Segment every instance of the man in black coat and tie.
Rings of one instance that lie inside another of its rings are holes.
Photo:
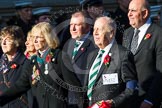
[[[87,86],[87,90],[86,97],[87,97],[89,102],[85,101],[85,107],[94,105],[101,106],[103,101],[104,102],[109,105],[113,108],[131,108],[127,106],[129,105],[129,100],[134,93],[137,81],[136,79],[136,75],[135,66],[133,60],[133,55],[130,51],[123,47],[117,44],[115,40],[116,29],[116,25],[115,21],[110,18],[111,17],[100,17],[95,21],[93,34],[95,43],[99,48],[90,53],[88,59],[88,66],[89,72],[86,76],[85,86]]]
[[[88,13],[85,11],[81,11],[73,13],[70,22],[70,31],[71,37],[64,46],[63,51],[65,51],[69,56],[70,57],[73,64],[73,66],[75,70],[75,74],[76,74],[78,79],[79,79],[81,84],[83,85],[84,84],[84,80],[87,68],[86,66],[88,54],[95,49],[95,46],[93,42],[93,38],[92,34],[90,30],[90,24],[92,24],[92,20],[89,17]],[[77,107],[78,101],[81,104],[79,100],[80,97],[75,97],[77,96],[73,94],[75,93],[70,92],[69,95],[69,107],[72,108],[77,108],[78,106]],[[79,92],[83,92],[85,91],[81,91]],[[78,92],[77,90],[76,92]]]
[[[138,85],[139,91],[138,96],[135,100],[135,105],[132,105],[132,108],[160,108],[160,98],[162,98],[161,92],[162,90],[162,65],[161,67],[162,61],[162,40],[161,33],[162,29],[157,25],[152,22],[150,18],[150,8],[149,4],[147,0],[132,0],[129,5],[129,13],[128,11],[129,22],[132,27],[129,28],[125,31],[123,39],[123,45],[129,49],[134,53],[134,59],[136,67],[138,78]],[[134,34],[135,30],[141,31],[137,34],[137,39]]]

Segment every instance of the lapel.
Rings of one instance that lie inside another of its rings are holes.
[[[70,58],[72,58],[72,54],[74,49],[75,41],[75,40],[71,38],[68,43],[67,49],[64,50],[67,50],[67,54],[68,54]]]
[[[113,72],[118,68],[120,57],[119,48],[116,42],[114,40],[114,42],[109,52],[108,51],[108,55],[112,54],[111,55],[110,65],[108,66],[106,66],[103,62],[101,67],[96,78],[96,82],[99,81],[97,80],[103,76],[100,76],[104,73],[108,74],[109,73]]]
[[[131,49],[131,43],[133,38],[134,32],[134,28],[131,27],[125,35],[125,37],[123,37],[123,42],[124,40],[123,45],[124,46],[128,49]]]
[[[26,59],[25,55],[21,52],[18,52],[17,56],[14,58],[13,62],[15,62],[20,65],[22,65],[25,59]]]
[[[24,56],[22,52],[18,52],[16,56],[11,63],[10,63],[8,68],[10,68],[12,64],[13,65],[14,63],[17,65],[17,68],[16,69],[11,69],[9,70],[9,74],[8,74],[9,76],[8,77],[9,78],[8,80],[10,80],[10,78],[11,78],[12,74],[14,71],[18,71],[19,68],[21,68],[21,65],[22,65],[26,58],[25,55]],[[18,73],[18,72],[14,73],[15,74],[17,73],[17,74],[20,74],[20,73]],[[18,69],[17,68],[18,68]],[[11,74],[10,74],[11,73]]]
[[[9,69],[7,73],[8,74],[4,74],[7,75],[7,82],[9,82],[14,78],[12,77],[13,75],[14,72],[15,74],[16,76],[17,71],[16,74],[15,71],[16,71],[18,70],[16,69],[12,69],[10,68],[12,64],[16,63],[12,61],[12,63],[11,61],[8,65],[8,69]],[[18,65],[17,62],[16,65]]]
[[[37,69],[39,70],[41,78],[43,78],[45,80],[46,79],[45,76],[46,76],[44,72],[45,72],[45,68],[46,60],[47,55],[51,52],[52,49],[50,48],[48,49],[47,49],[44,53],[42,58],[40,58],[37,54],[35,58],[34,57],[35,61],[34,63]],[[39,64],[39,61],[38,63],[39,59],[42,60],[42,63]]]
[[[33,61],[33,67],[35,64],[36,68],[37,71],[37,68],[41,77],[41,79],[46,79],[44,78],[44,74],[45,66],[43,62],[41,66],[40,67],[38,61],[37,60],[37,56],[39,55],[34,56],[36,57],[33,57],[32,63]],[[32,69],[32,71],[33,71],[33,70]],[[33,72],[32,73],[33,75]]]
[[[88,39],[86,39],[79,49],[75,57],[74,56],[74,61],[75,61],[86,51],[88,46],[89,46],[91,41]]]
[[[147,31],[146,32],[146,33],[143,38],[140,44],[139,45],[139,46],[135,54],[136,55],[142,48],[147,42],[147,40],[144,40],[145,36],[148,34],[152,34],[153,32],[153,24],[151,24]]]

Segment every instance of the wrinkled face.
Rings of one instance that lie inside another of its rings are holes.
[[[37,51],[40,50],[40,51],[44,51],[47,47],[48,46],[46,41],[44,37],[40,32],[36,31],[32,34],[34,37],[33,41],[34,39],[34,46]]]
[[[94,29],[93,34],[95,43],[98,47],[102,49],[106,47],[109,43],[109,40],[110,32],[106,32],[105,28],[106,29],[105,23],[106,24],[102,19],[98,19],[98,21],[97,19],[94,25]]]
[[[1,44],[2,50],[4,54],[8,54],[9,55],[15,53],[15,51],[17,48],[14,42],[14,40],[11,36],[7,35],[1,39]]]
[[[35,52],[34,42],[33,41],[33,37],[27,37],[27,39],[25,43],[26,47],[26,51],[29,52]]]
[[[146,9],[144,10],[143,11],[140,4],[139,4],[134,0],[130,2],[129,6],[129,10],[128,14],[129,22],[132,27],[137,28],[141,27],[145,22],[146,18]]]
[[[26,20],[31,20],[32,16],[32,8],[24,8],[20,10],[18,10],[18,12],[21,18],[25,19]]]
[[[72,38],[77,40],[81,38],[82,35],[83,37],[83,34],[86,34],[88,30],[89,29],[85,26],[87,25],[82,22],[84,22],[84,18],[82,17],[72,17],[70,23],[70,31]]]

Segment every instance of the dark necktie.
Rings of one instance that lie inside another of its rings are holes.
[[[138,43],[138,36],[139,38],[138,33],[141,31],[137,29],[133,32],[135,32],[131,43],[131,51],[134,55],[135,54],[137,49]]]
[[[72,53],[72,60],[74,58],[78,51],[78,48],[81,43],[80,42],[76,42],[74,46],[74,49]]]

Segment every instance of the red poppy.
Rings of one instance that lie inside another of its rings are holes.
[[[100,104],[99,108],[111,108],[111,106],[108,102],[102,101],[101,106]]]
[[[96,102],[96,103],[89,107],[87,108],[111,108],[111,104],[107,103],[109,102],[102,101],[98,101],[100,102]]]
[[[112,58],[108,55],[106,55],[104,59],[104,64],[107,66],[109,66],[111,59]]]
[[[46,61],[47,63],[51,62],[51,55],[49,53],[46,57]]]
[[[144,39],[145,40],[151,38],[151,34],[150,33],[146,34],[146,35]]]
[[[10,68],[13,69],[14,69],[18,66],[16,64],[12,64]]]

